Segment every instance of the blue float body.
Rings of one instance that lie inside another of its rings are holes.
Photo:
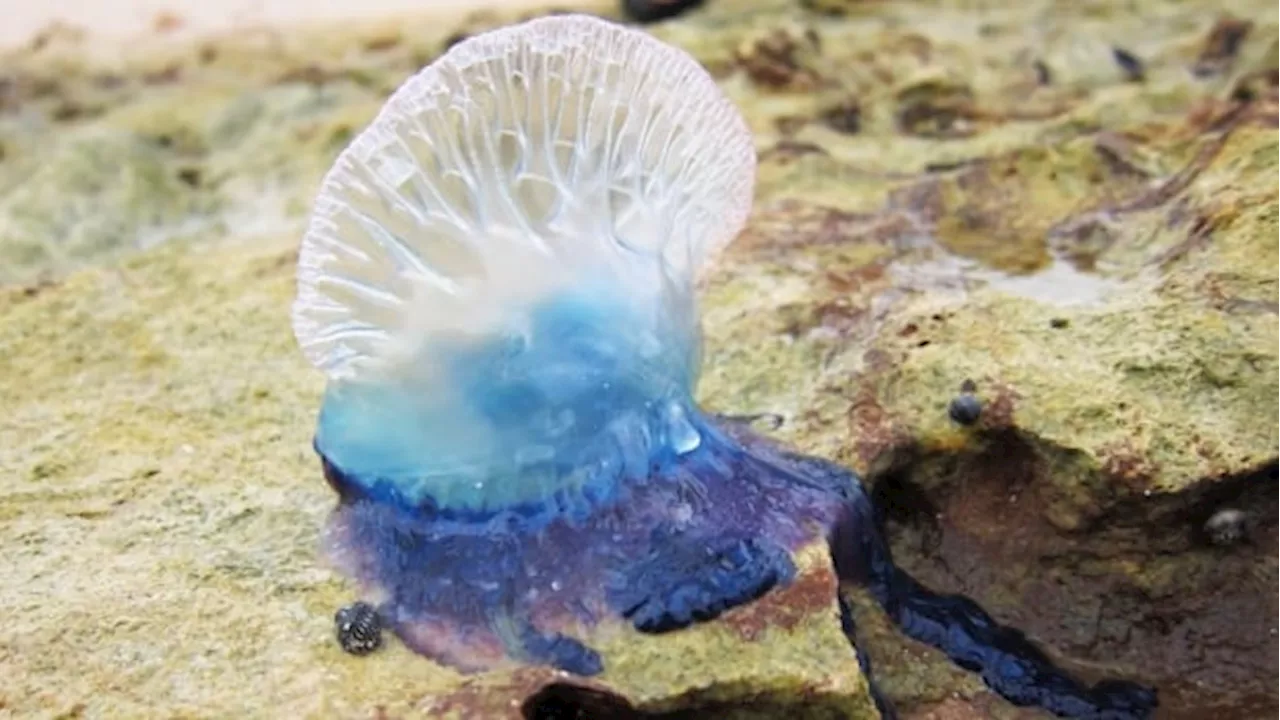
[[[449,517],[476,519],[512,512],[538,525],[565,514],[581,517],[595,505],[616,501],[629,483],[643,482],[654,463],[667,463],[699,446],[704,428],[692,399],[698,361],[697,327],[686,317],[679,328],[665,318],[637,317],[632,308],[602,292],[569,295],[544,303],[513,324],[513,330],[488,337],[432,345],[430,377],[403,375],[377,382],[332,383],[326,392],[316,437],[317,450],[373,497],[407,507],[428,507]]]

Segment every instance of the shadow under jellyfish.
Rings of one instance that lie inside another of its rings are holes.
[[[413,650],[463,670],[478,671],[514,662],[545,664],[585,676],[601,671],[603,661],[581,631],[609,620],[664,634],[713,617],[794,580],[793,552],[813,540],[828,540],[841,579],[866,585],[905,633],[937,646],[1011,700],[1074,716],[1143,717],[1155,703],[1152,693],[1120,682],[1085,687],[1059,671],[1018,632],[1003,628],[969,600],[932,594],[894,567],[859,479],[840,466],[788,451],[741,425],[703,412],[692,399],[701,361],[696,289],[699,272],[742,229],[751,207],[756,163],[751,134],[743,118],[694,59],[644,33],[586,16],[541,18],[464,40],[404,84],[337,160],[324,181],[301,249],[293,324],[302,351],[329,378],[314,442],[327,478],[341,499],[325,537],[331,558],[361,586],[383,621]]]

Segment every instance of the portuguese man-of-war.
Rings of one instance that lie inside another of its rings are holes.
[[[293,324],[301,349],[329,377],[314,441],[327,479],[341,498],[325,537],[334,562],[361,585],[387,625],[414,651],[468,672],[525,662],[590,676],[602,670],[602,659],[574,630],[608,619],[647,633],[664,633],[709,619],[792,581],[792,551],[816,538],[829,540],[841,580],[864,584],[904,632],[940,648],[1008,699],[1074,717],[1145,717],[1156,702],[1152,692],[1123,682],[1084,686],[1057,669],[1023,635],[999,625],[967,599],[935,595],[895,568],[859,479],[836,464],[790,452],[738,423],[703,412],[692,399],[702,358],[695,288],[701,271],[744,226],[751,206],[756,162],[752,136],[742,116],[693,57],[640,31],[586,16],[561,15],[496,30],[457,44],[397,90],[371,124],[340,154],[322,185],[300,253]]]

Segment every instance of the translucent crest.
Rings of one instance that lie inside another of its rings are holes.
[[[396,91],[371,125],[341,154],[324,181],[300,253],[293,327],[307,359],[336,380],[386,378],[407,372],[429,376],[434,346],[518,332],[529,321],[520,311],[569,290],[587,297],[597,290],[624,300],[640,330],[654,331],[658,342],[686,342],[688,334],[670,314],[692,314],[692,284],[700,266],[739,232],[750,209],[756,165],[751,135],[740,115],[694,58],[643,33],[592,17],[568,15],[538,19],[460,42]],[[664,337],[662,328],[675,328],[678,337]]]

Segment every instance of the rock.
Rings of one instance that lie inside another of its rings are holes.
[[[842,631],[836,599],[837,582],[825,546],[821,542],[801,551],[796,560],[801,573],[790,587],[771,592],[755,604],[731,610],[719,619],[670,635],[642,635],[628,628],[601,626],[585,641],[601,650],[606,672],[589,681],[538,668],[479,676],[462,682],[454,692],[434,698],[418,708],[431,717],[451,718],[492,717],[531,717],[534,708],[603,706],[612,709],[658,713],[689,710],[727,718],[768,718],[784,713],[807,717],[879,718],[853,653]]]
[[[861,6],[870,5],[866,0],[800,0],[800,5],[819,14],[834,16],[841,16],[847,14]]]
[[[821,50],[819,37],[814,29],[797,25],[775,28],[752,35],[743,41],[737,49],[735,59],[753,83],[762,88],[795,92],[815,90],[825,82],[817,66]]]
[[[652,31],[697,53],[746,112],[762,155],[755,216],[706,283],[704,405],[729,413],[784,417],[774,432],[803,451],[852,465],[875,483],[899,561],[934,589],[966,593],[1070,662],[1155,683],[1171,715],[1263,716],[1275,712],[1277,357],[1275,20],[1273,6],[1250,0],[1231,9],[1247,32],[1218,29],[1215,3],[1144,0],[1132,6],[1062,10],[1052,32],[1030,42],[1034,6],[849,2],[849,18],[822,18],[820,43],[803,33],[816,17],[799,3],[714,3]],[[387,44],[387,22],[135,47],[108,65],[66,44],[9,52],[0,86],[0,211],[1,292],[0,540],[6,545],[2,696],[15,714],[260,716],[264,705],[296,717],[461,713],[487,702],[667,709],[771,695],[795,715],[802,698],[864,714],[868,697],[827,592],[792,626],[747,639],[730,618],[661,640],[622,635],[603,651],[622,670],[572,690],[563,676],[528,670],[465,678],[411,654],[396,641],[363,659],[344,654],[333,639],[333,613],[355,596],[318,558],[318,533],[334,503],[309,446],[321,383],[297,352],[287,322],[298,233],[321,172],[392,87],[469,24],[407,17]],[[882,687],[904,716],[1029,717],[983,690],[976,677],[868,622],[864,642]],[[946,411],[963,379],[973,378],[986,405],[974,426],[958,427]],[[1206,542],[1210,520],[1225,507],[1247,512],[1247,538],[1231,545]],[[1116,41],[1145,62],[1143,83],[1125,83],[1110,50]],[[857,134],[830,129],[823,110],[857,97]],[[744,47],[765,72],[733,59]]]
[[[969,393],[963,393],[953,398],[948,408],[948,414],[953,421],[962,425],[972,425],[980,418],[982,407],[981,400]]]
[[[0,227],[5,228],[0,244],[0,282],[28,278],[41,270],[69,270],[88,262],[102,262],[157,244],[187,232],[196,232],[212,224],[211,215],[218,209],[216,200],[196,190],[172,160],[172,138],[106,130],[55,138],[51,146],[13,159],[12,181],[0,199]]]
[[[973,123],[981,117],[976,107],[973,92],[967,83],[962,80],[941,76],[915,78],[898,91],[895,101],[897,108],[897,124],[902,133],[924,137],[963,137],[977,132]]]
[[[1193,71],[1198,75],[1207,76],[1222,72],[1234,61],[1242,43],[1252,28],[1252,21],[1222,15],[1214,24],[1205,38],[1203,46],[1193,66]]]
[[[861,108],[856,98],[851,98],[831,105],[821,110],[819,114],[820,120],[828,127],[837,132],[849,134],[855,134],[860,130],[861,114]]]
[[[622,0],[622,5],[625,15],[630,19],[643,23],[648,23],[673,18],[702,4],[702,0]]]

